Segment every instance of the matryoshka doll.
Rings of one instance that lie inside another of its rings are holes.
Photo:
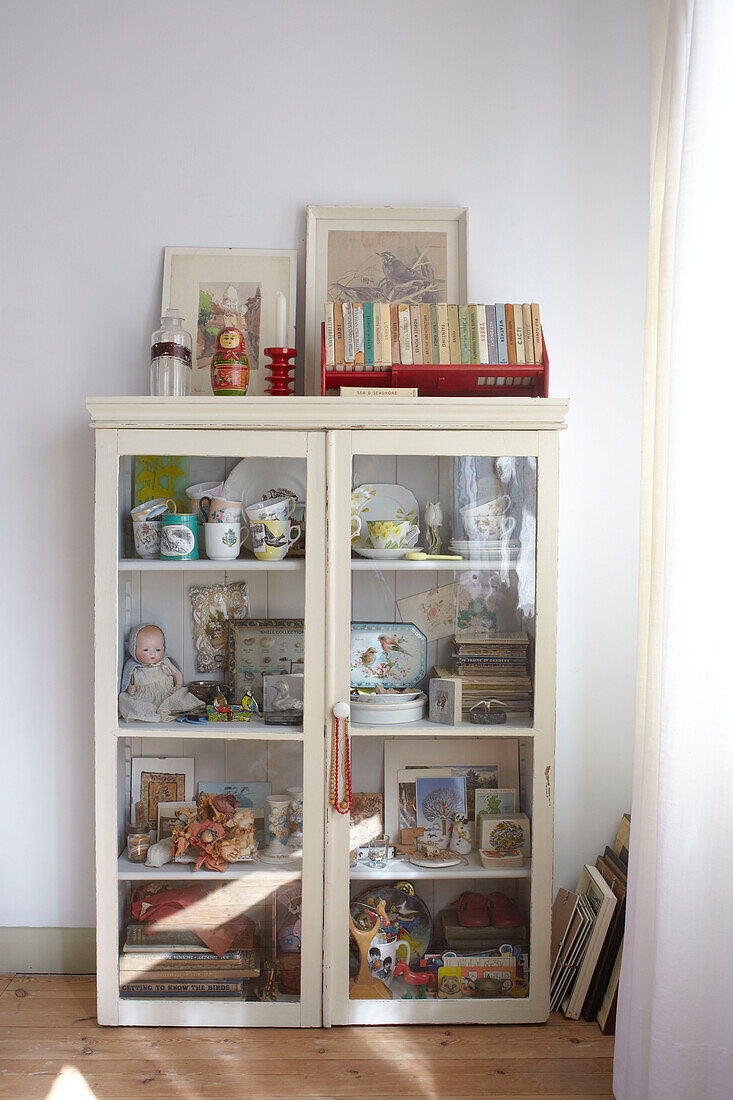
[[[219,332],[211,367],[211,375],[213,394],[219,396],[246,396],[249,379],[249,365],[245,350],[245,340],[243,335],[236,327],[226,327]]]

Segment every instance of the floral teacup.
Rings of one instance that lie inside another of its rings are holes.
[[[464,525],[470,539],[481,539],[485,540],[509,538],[515,527],[515,520],[509,516],[497,515],[499,516],[481,516],[473,518],[464,517]]]
[[[384,520],[367,520],[371,545],[376,549],[399,549],[405,546],[410,538],[419,534],[419,528],[406,521]]]

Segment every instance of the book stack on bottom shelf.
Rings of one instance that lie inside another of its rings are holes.
[[[164,883],[151,882],[134,890],[130,902],[130,916],[119,961],[120,995],[124,998],[247,998],[252,980],[260,977],[260,953],[255,934],[255,923],[245,912],[237,882],[223,884],[197,883],[180,887]]]
[[[527,669],[529,637],[525,632],[510,632],[487,636],[454,637],[454,664],[452,668],[435,668],[435,674],[439,677],[459,676],[461,684],[462,718],[469,719],[471,707],[482,701],[494,698],[502,703],[509,722],[530,719],[533,705],[532,682]]]

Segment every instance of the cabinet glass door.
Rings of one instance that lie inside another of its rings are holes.
[[[339,802],[351,800],[350,814],[328,809],[326,992],[326,1019],[331,1023],[533,1021],[548,1016],[552,820],[552,750],[554,734],[554,662],[556,438],[543,432],[343,431],[328,437],[329,550],[327,708],[340,701],[350,704],[350,777],[341,722],[336,787]]]
[[[99,938],[99,1007],[103,1023],[299,1026],[320,1024],[322,955],[323,729],[325,482],[323,435],[296,432],[150,430],[97,433],[97,710]],[[139,518],[151,499],[164,502],[163,522]]]

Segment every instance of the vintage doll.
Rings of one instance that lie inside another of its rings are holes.
[[[213,394],[219,396],[244,396],[247,392],[249,380],[249,364],[245,349],[245,337],[236,327],[222,328],[218,335],[211,366],[211,379]]]
[[[173,714],[204,707],[202,703],[183,686],[183,679],[180,669],[165,653],[165,637],[163,631],[155,624],[144,624],[131,631],[128,642],[129,657],[123,668],[119,705],[120,714],[123,719],[156,722],[168,720]]]

